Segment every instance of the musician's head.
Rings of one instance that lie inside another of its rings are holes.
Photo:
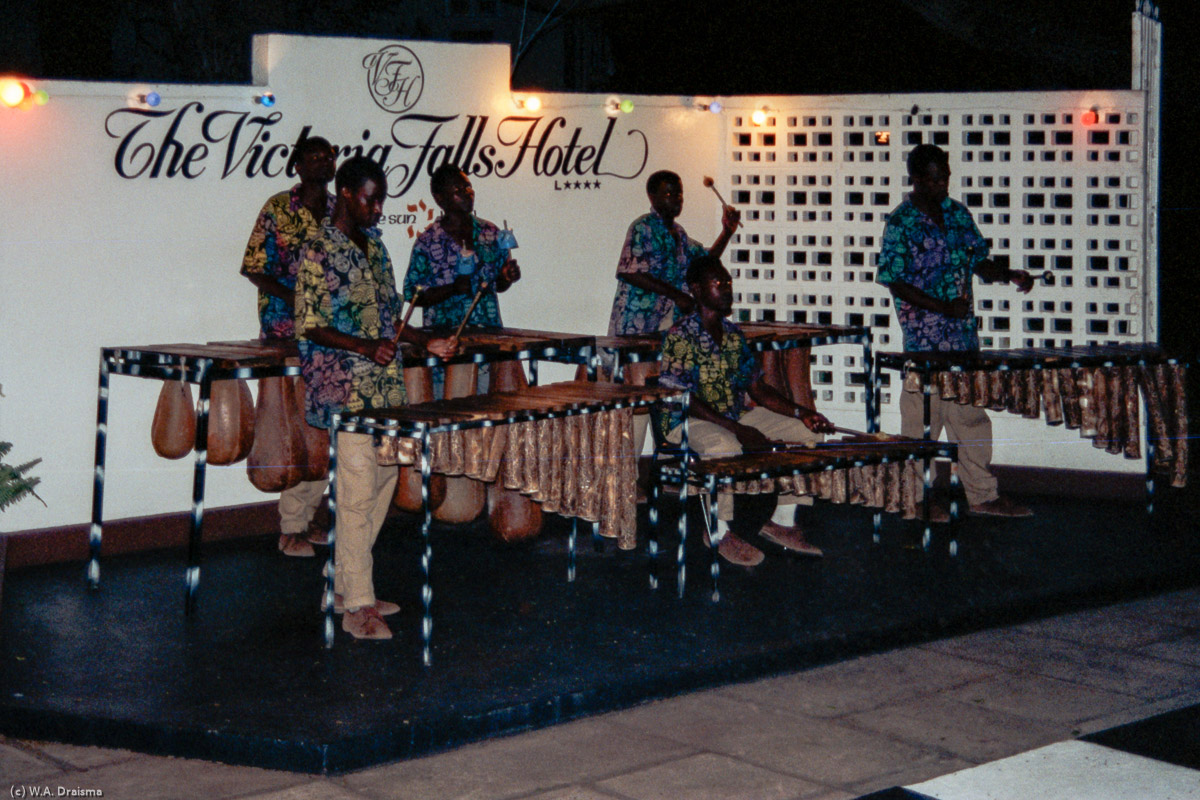
[[[939,204],[948,196],[949,180],[951,173],[948,154],[938,146],[929,144],[922,144],[916,146],[908,155],[907,168],[912,184],[912,196],[918,203]]]
[[[288,169],[294,171],[303,183],[318,183],[326,186],[334,177],[336,165],[336,153],[328,141],[322,137],[307,137],[299,142],[293,149],[288,164]]]
[[[435,202],[444,212],[453,213],[469,214],[473,212],[474,204],[474,190],[468,177],[458,165],[448,162],[435,169],[431,176],[430,189]]]
[[[647,180],[646,189],[653,210],[666,220],[673,221],[681,213],[683,205],[683,193],[682,182],[679,175],[674,172],[666,170],[660,170],[651,174]]]
[[[379,222],[387,192],[387,177],[381,165],[366,156],[354,156],[343,162],[336,172],[335,183],[338,204],[356,227],[362,229],[372,227]]]
[[[698,305],[726,316],[732,312],[733,296],[731,276],[718,257],[706,254],[695,258],[690,262],[686,275],[686,279],[690,293]]]

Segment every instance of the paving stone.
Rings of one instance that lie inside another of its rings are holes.
[[[1148,618],[1146,608],[1122,604],[1098,609],[1064,615],[1018,626],[1009,630],[1088,644],[1100,644],[1112,648],[1136,648],[1159,640],[1177,637],[1186,632],[1187,628],[1154,618]]]
[[[993,673],[995,669],[954,655],[920,648],[911,648],[870,656],[790,675],[722,688],[721,693],[735,698],[754,699],[774,708],[812,716],[835,717],[906,700],[981,679]]]
[[[1081,723],[1073,729],[1073,735],[1081,736],[1106,730],[1115,727],[1147,719],[1168,712],[1200,704],[1200,682],[1188,691],[1183,691],[1164,699],[1137,705]]]
[[[1083,722],[1135,705],[1137,701],[1130,696],[1106,691],[1039,675],[1002,672],[989,679],[947,691],[944,696],[968,704],[991,710],[999,710],[1023,717],[1077,726]]]
[[[279,790],[274,790],[259,794],[249,795],[243,797],[239,795],[239,800],[367,800],[367,796],[350,790],[341,785],[341,779],[317,778],[309,778],[306,782]]]
[[[600,782],[598,786],[637,800],[677,800],[682,797],[691,800],[728,800],[732,798],[754,798],[758,800],[790,800],[821,788],[791,776],[779,774],[720,754],[703,753]]]
[[[248,767],[237,767],[191,759],[142,756],[124,762],[70,775],[72,787],[103,790],[105,799],[116,800],[154,798],[158,800],[181,800],[238,798],[306,783],[310,778],[292,773]]]
[[[579,786],[571,786],[523,797],[519,800],[613,800],[618,796],[587,787]]]
[[[1072,736],[1069,725],[1028,719],[934,695],[852,716],[848,720],[865,729],[878,731],[915,744],[940,748],[969,762],[980,763],[1004,757]]]
[[[62,774],[62,770],[53,764],[40,759],[36,755],[21,748],[0,742],[0,774],[4,781],[12,783],[34,781]],[[0,785],[0,791],[8,789],[8,785]]]
[[[977,651],[977,657],[1013,669],[1076,682],[1149,700],[1166,697],[1195,685],[1198,676],[1193,668],[1150,656],[1144,648],[1135,652],[1038,635],[1022,630],[1009,629],[1006,636],[989,637],[987,645]],[[955,640],[935,645],[968,658],[972,642]]]
[[[896,772],[875,777],[848,787],[854,792],[856,797],[896,786],[904,786],[935,778],[971,767],[971,762],[947,755],[931,762],[923,762],[909,766]]]
[[[401,798],[405,800],[450,800],[454,798],[511,797],[604,778],[691,754],[695,750],[666,738],[615,724],[606,716],[467,746],[450,752],[381,767],[345,777],[347,787],[374,798]]]
[[[1193,628],[1200,628],[1200,589],[1191,589],[1162,594],[1124,604],[1137,611],[1144,613],[1147,618],[1160,622]]]
[[[939,753],[879,734],[864,731],[827,719],[808,717],[776,710],[774,702],[751,703],[726,696],[720,691],[675,700],[662,712],[651,707],[623,714],[619,722],[637,726],[643,730],[657,726],[663,735],[694,746],[736,757],[755,764],[827,785],[841,785],[897,770],[909,763],[935,760]]]
[[[1200,634],[1190,634],[1173,640],[1157,642],[1140,649],[1139,652],[1163,659],[1195,666],[1200,666]]]
[[[91,746],[83,746],[40,741],[28,743],[39,752],[51,759],[78,769],[86,770],[135,758],[140,756],[132,751]]]

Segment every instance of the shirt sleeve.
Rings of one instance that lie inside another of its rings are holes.
[[[652,232],[649,225],[644,220],[639,220],[630,225],[618,264],[617,273],[622,274],[649,272],[651,267],[648,257],[654,250]]]
[[[899,280],[904,280],[911,261],[908,245],[908,239],[905,228],[894,220],[889,220],[884,229],[876,280],[880,284],[887,285]]]
[[[271,203],[269,201],[263,208],[258,216],[246,247],[241,270],[242,275],[262,275],[277,276],[279,272],[279,261],[276,238],[278,227]]]
[[[667,333],[661,349],[660,362],[659,385],[680,390],[695,392],[698,387],[697,368],[690,344],[686,338],[675,330]]]
[[[697,257],[707,255],[709,251],[703,244],[689,236],[687,240],[687,254],[689,262]]]
[[[742,336],[739,350],[737,371],[730,377],[734,393],[748,395],[750,388],[763,373],[759,362],[745,337]]]
[[[414,243],[404,280],[403,295],[405,300],[412,301],[418,286],[429,288],[432,284],[432,264],[428,248],[422,238],[418,237]]]
[[[323,264],[325,255],[319,247],[311,246],[305,250],[297,278],[295,297],[295,333],[297,338],[306,338],[307,332],[314,328],[323,327],[332,328],[332,299],[326,284]]]

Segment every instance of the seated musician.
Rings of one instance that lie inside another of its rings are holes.
[[[402,406],[406,400],[402,368],[395,360],[397,346],[395,333],[401,309],[390,259],[377,228],[388,184],[382,168],[369,158],[359,156],[346,160],[335,174],[336,201],[332,217],[306,246],[297,281],[295,327],[306,386],[306,417],[310,425],[329,428],[332,414]],[[399,612],[399,605],[375,598],[371,551],[391,504],[398,473],[397,466],[379,466],[371,435],[340,432],[337,441],[336,485],[337,489],[335,609],[344,610],[343,629],[358,639],[389,639],[392,633],[382,616]],[[455,346],[447,339],[432,339],[420,329],[408,326],[399,337],[443,358],[453,356]]]
[[[907,170],[912,182],[912,194],[890,214],[883,235],[877,281],[890,289],[903,334],[905,351],[970,351],[979,349],[977,320],[973,313],[972,280],[974,274],[986,280],[1014,283],[1022,294],[1031,290],[1033,281],[1027,271],[1004,268],[988,258],[988,245],[965,206],[948,198],[950,171],[947,154],[936,145],[917,145],[908,156]],[[972,514],[1012,517],[1031,516],[1033,511],[999,494],[997,481],[990,469],[992,454],[992,426],[986,411],[973,405],[942,400],[935,391],[930,400],[930,437],[936,440],[945,428],[949,441],[958,443],[958,473]],[[910,438],[923,438],[924,404],[922,390],[906,385],[900,396],[901,433]],[[935,519],[948,519],[948,511],[938,506],[933,513]]]
[[[668,331],[662,348],[660,385],[691,391],[688,445],[702,457],[715,458],[769,449],[774,441],[813,443],[834,430],[832,423],[817,411],[791,402],[764,381],[762,371],[738,326],[727,319],[732,311],[733,296],[731,276],[716,256],[704,255],[691,260],[686,277],[690,296],[695,299],[696,309]],[[821,551],[806,540],[801,530],[793,525],[797,496],[781,495],[773,516],[758,534],[780,547],[806,555],[821,556]],[[718,533],[725,533],[717,549],[723,558],[736,565],[753,566],[764,560],[762,551],[728,529],[733,513],[733,496],[722,492],[718,497]],[[676,411],[660,425],[668,441],[678,444],[682,431],[680,412]]]
[[[470,181],[458,166],[447,163],[435,170],[431,177],[430,192],[443,214],[416,237],[404,281],[404,298],[422,307],[423,325],[427,327],[456,327],[461,323],[481,285],[486,282],[487,286],[471,314],[467,325],[497,327],[502,326],[497,294],[507,291],[521,276],[518,264],[512,257],[497,226],[474,215],[475,193]],[[424,287],[417,298],[417,287]]]
[[[683,190],[681,178],[674,172],[662,170],[649,176],[645,187],[652,211],[636,219],[629,227],[617,267],[618,284],[613,303],[608,332],[610,336],[654,333],[667,330],[681,317],[692,312],[695,306],[687,286],[686,273],[691,260],[706,253],[719,258],[740,222],[740,211],[728,205],[723,211],[721,232],[707,252],[699,242],[689,237],[677,219],[683,208]],[[644,384],[648,376],[653,374],[657,366],[653,361],[630,365],[626,371],[627,383]],[[638,415],[635,419],[635,453],[641,453],[645,440],[646,418]]]

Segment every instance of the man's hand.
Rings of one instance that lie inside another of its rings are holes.
[[[455,279],[452,284],[454,290],[452,294],[468,295],[472,295],[472,290],[470,276],[464,275],[459,275]]]
[[[520,280],[521,276],[519,265],[515,259],[509,258],[502,267],[499,273],[499,282],[505,284],[510,285],[515,283]]]
[[[380,365],[388,365],[395,357],[397,350],[396,344],[387,339],[379,339],[377,340],[367,340],[360,352],[363,356],[368,358]]]
[[[673,298],[675,304],[682,314],[686,315],[691,313],[695,310],[696,304],[694,299],[691,295],[681,292],[679,295]]]
[[[970,316],[972,312],[971,304],[966,298],[960,297],[950,301],[942,301],[943,309],[941,313],[948,318],[957,319],[964,319]]]
[[[428,352],[440,358],[449,358],[454,356],[458,352],[458,347],[454,340],[447,338],[441,338],[437,339],[432,339],[427,342],[425,347]]]
[[[835,426],[830,420],[820,413],[814,410],[802,407],[797,407],[796,417],[810,430],[815,433],[821,433],[830,434],[835,432]]]
[[[722,227],[724,232],[731,234],[735,231],[740,223],[741,216],[740,210],[730,204],[723,207],[722,220]]]
[[[1034,279],[1026,270],[1010,270],[1008,277],[1009,282],[1015,285],[1020,293],[1029,293],[1034,285]]]
[[[773,442],[761,432],[754,428],[743,425],[738,425],[735,434],[739,442],[742,446],[744,452],[759,452],[768,451],[772,448]]]

